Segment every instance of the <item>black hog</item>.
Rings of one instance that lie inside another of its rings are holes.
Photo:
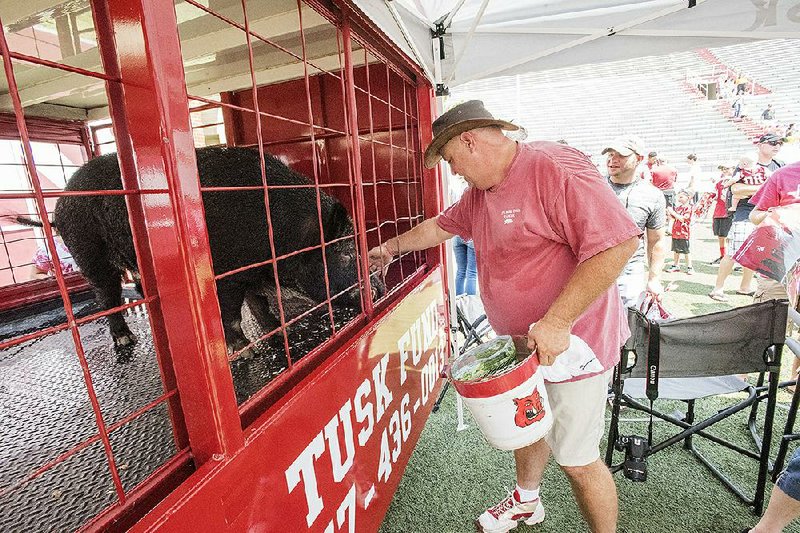
[[[138,269],[125,200],[119,195],[62,196],[55,206],[54,223],[85,277],[93,287],[100,305],[105,309],[121,305],[121,281],[125,269],[135,273]],[[216,275],[272,259],[263,190],[211,191],[202,194],[214,271]],[[320,244],[316,191],[305,177],[293,171],[274,157],[265,154],[266,175],[269,185],[300,187],[270,189],[269,196],[275,251],[278,256]],[[274,274],[272,264],[246,270],[217,280],[217,290],[228,353],[238,352],[248,344],[241,327],[242,307],[246,303],[262,330],[269,331],[278,325]],[[321,249],[293,255],[278,262],[279,278],[287,319],[326,298],[325,277]],[[262,185],[258,152],[253,149],[210,147],[195,150],[201,186],[206,187],[246,187]],[[325,247],[331,296],[346,291],[334,304],[358,305],[359,299],[355,242],[352,237]],[[116,153],[95,158],[78,169],[66,185],[67,191],[114,190],[123,189]],[[345,207],[332,197],[320,191],[321,216],[324,238],[328,242],[355,233]],[[135,340],[121,314],[116,312],[108,317],[115,348],[122,349],[133,344]],[[241,353],[243,357],[253,356],[249,349]]]

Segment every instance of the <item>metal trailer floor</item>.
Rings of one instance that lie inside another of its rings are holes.
[[[2,423],[0,444],[0,530],[9,532],[70,531],[77,529],[117,499],[102,442],[98,440],[80,450],[42,474],[25,481],[41,467],[99,432],[70,331],[61,331],[0,352],[0,419]],[[112,425],[163,394],[161,379],[150,335],[147,316],[127,316],[131,329],[139,340],[129,361],[123,364],[117,363],[105,319],[92,322],[79,327],[93,384],[106,426]],[[128,492],[177,452],[166,407],[161,403],[108,435],[123,487]]]
[[[101,440],[86,446],[45,472],[37,473],[40,468],[97,433],[96,422],[70,331],[61,331],[0,352],[0,523],[0,532],[72,531],[79,528],[104,509],[117,501],[109,466]],[[114,424],[164,394],[147,315],[141,306],[127,313],[126,320],[138,341],[124,363],[117,360],[105,318],[80,326],[80,333],[95,390],[106,426]],[[161,403],[110,433],[110,441],[123,487],[127,493],[177,453],[166,405]],[[262,341],[253,360],[230,363],[238,402],[242,403],[287,367],[282,345],[282,338],[279,334],[274,340]],[[325,311],[311,315],[288,329],[294,358],[299,358],[331,335]],[[6,318],[0,326],[0,339],[64,322],[62,309],[41,311],[14,323]],[[358,314],[358,309],[335,309],[336,326],[345,324]],[[75,302],[76,315],[85,316],[97,310],[93,302]]]

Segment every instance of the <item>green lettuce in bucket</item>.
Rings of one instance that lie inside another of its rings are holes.
[[[496,337],[465,352],[454,361],[451,368],[451,375],[453,379],[463,382],[482,380],[500,375],[514,368],[519,362],[515,345],[510,335]]]

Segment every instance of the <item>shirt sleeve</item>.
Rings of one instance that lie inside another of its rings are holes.
[[[567,243],[580,263],[635,236],[641,236],[641,232],[613,192],[597,171],[588,161],[581,167],[565,169],[551,158],[549,172],[553,177],[552,182],[560,184],[561,191],[556,190],[552,204],[547,214],[552,230]]]
[[[437,225],[443,230],[449,233],[457,235],[466,241],[472,240],[472,214],[473,196],[474,192],[471,188],[466,190],[458,201],[450,206],[437,217]]]
[[[663,194],[659,192],[653,195],[653,203],[654,207],[649,215],[645,225],[647,229],[657,230],[664,227],[666,223],[666,200]]]

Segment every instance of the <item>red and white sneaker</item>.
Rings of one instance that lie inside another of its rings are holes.
[[[545,517],[545,510],[539,498],[528,502],[520,502],[516,489],[503,500],[494,506],[488,509],[479,516],[475,523],[477,530],[483,533],[505,533],[517,527],[519,521],[523,521],[528,525],[534,525],[542,522]]]

